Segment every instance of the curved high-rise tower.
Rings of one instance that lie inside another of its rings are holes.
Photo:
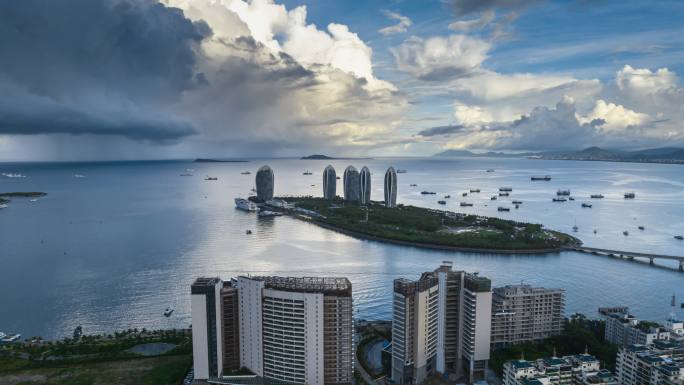
[[[359,190],[359,200],[361,204],[366,204],[370,203],[371,191],[371,172],[365,165],[361,170],[359,176],[360,185]]]
[[[350,201],[359,201],[359,174],[356,168],[350,165],[345,169],[343,177],[344,192],[344,196],[345,200]]]
[[[397,185],[397,175],[395,170],[393,167],[389,167],[385,175],[384,182],[384,195],[385,203],[386,207],[396,207]]]
[[[274,194],[274,174],[272,170],[268,165],[264,165],[257,171],[255,179],[257,198],[262,201],[267,201],[272,199]]]
[[[336,183],[337,185],[336,176],[336,172],[332,165],[328,165],[323,172],[323,195],[325,199],[331,200],[335,198],[336,194]]]

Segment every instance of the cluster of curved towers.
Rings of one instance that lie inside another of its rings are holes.
[[[365,165],[359,173],[355,167],[350,165],[345,170],[343,176],[343,195],[345,200],[366,204],[370,203],[371,191],[371,172]],[[393,167],[390,167],[385,174],[384,183],[384,200],[387,207],[396,207],[397,183],[397,177],[396,172]],[[332,165],[328,165],[323,172],[323,194],[325,199],[334,199],[336,196],[337,177],[336,172]]]
[[[345,170],[343,176],[343,196],[346,201],[357,202],[361,204],[366,204],[370,203],[371,193],[371,172],[365,165],[359,173],[355,167],[350,165]],[[274,174],[272,169],[268,165],[264,165],[257,171],[255,179],[257,200],[266,201],[273,199],[274,193]],[[387,207],[396,207],[397,185],[397,174],[393,167],[389,167],[385,174],[384,183],[384,202]],[[333,200],[336,196],[337,176],[334,168],[330,164],[323,170],[323,194],[325,199]]]

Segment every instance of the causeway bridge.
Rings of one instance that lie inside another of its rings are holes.
[[[601,255],[624,259],[634,260],[636,258],[649,259],[649,264],[654,265],[655,259],[674,260],[679,262],[678,270],[684,273],[684,256],[660,255],[661,254],[645,253],[633,252],[605,249],[580,246],[570,246],[565,249],[597,255]]]

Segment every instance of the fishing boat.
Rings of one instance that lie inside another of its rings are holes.
[[[592,208],[592,205],[588,203],[582,203],[581,207],[586,208]]]
[[[216,177],[210,177],[208,176],[204,179],[207,181],[215,181],[219,179]]]
[[[496,200],[497,200],[497,196],[493,196],[489,199],[493,201]]]
[[[427,191],[422,191],[421,194],[424,195],[433,195],[437,194],[435,192]]]
[[[249,175],[252,173],[249,171],[245,171],[241,172],[241,175]]]
[[[605,197],[601,194],[593,194],[589,196],[591,197],[589,198],[596,199],[601,199]]]
[[[571,196],[568,198],[570,201],[574,201],[575,199],[575,198]]]
[[[557,196],[569,196],[570,194],[570,190],[558,190],[556,193]]]
[[[449,195],[445,195],[444,197],[445,199],[449,199],[452,197]]]
[[[566,198],[560,197],[558,198],[552,198],[552,201],[555,202],[566,202],[567,200]]]
[[[495,172],[495,170],[493,169],[487,169],[486,172],[489,173]]]
[[[447,204],[446,203],[446,201],[444,200],[440,200],[436,203],[443,205]]]
[[[635,193],[633,192],[628,192],[624,194],[624,198],[627,199],[634,199],[635,197]]]
[[[252,233],[252,231],[248,229],[244,232],[248,235],[251,235]]]
[[[680,235],[675,235],[674,238],[678,240],[684,240],[684,236]]]
[[[626,236],[630,235],[629,234],[629,232],[625,230],[624,232],[623,230],[623,235]]]
[[[410,187],[417,187],[417,184],[410,184]]]
[[[480,193],[480,189],[470,189],[470,193]]]
[[[645,227],[643,226],[638,226],[638,229],[644,231],[645,229]]]
[[[522,201],[517,200],[513,200],[512,203],[516,205],[519,205],[523,203]]]
[[[460,206],[463,207],[472,207],[473,205],[473,203],[464,202],[460,202]]]
[[[397,168],[396,173],[399,174],[407,173],[407,170],[403,169],[398,169]]]
[[[303,175],[312,175],[312,172],[308,171],[310,170],[305,170],[307,171],[303,172]]]
[[[546,176],[533,176],[531,177],[531,181],[550,181],[551,179],[552,178],[548,175],[544,175]]]
[[[463,198],[464,197],[468,195],[468,194],[469,193],[465,192],[463,193],[462,194]]]
[[[501,206],[496,209],[500,212],[509,212],[510,210],[510,208],[506,207],[501,207]]]
[[[499,195],[500,196],[506,197],[510,195],[508,192],[500,192]]]
[[[499,190],[501,192],[511,192],[513,191],[512,187],[500,187]]]

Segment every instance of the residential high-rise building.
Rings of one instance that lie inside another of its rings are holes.
[[[366,204],[370,203],[371,195],[371,172],[365,165],[361,170],[359,176],[360,185],[359,192],[359,200],[361,204]]]
[[[416,281],[400,278],[394,280],[393,316],[392,331],[392,380],[399,385],[420,384],[436,371],[437,338],[438,328],[438,279],[433,273],[425,273]]]
[[[247,369],[260,379],[282,383],[308,385],[351,385],[353,366],[353,337],[351,283],[345,278],[241,277],[229,283],[223,283],[219,278],[200,278],[193,285],[193,355],[195,359],[195,380],[219,383],[231,383],[231,372],[241,368]]]
[[[392,379],[403,384],[409,383],[416,384],[435,372],[454,373],[459,376],[465,375],[471,380],[483,377],[488,364],[490,349],[491,317],[491,282],[486,278],[460,271],[453,271],[450,264],[446,263],[433,272],[424,273],[418,281],[402,279],[395,280],[394,287],[392,353]],[[422,336],[417,331],[422,331],[430,336],[425,348],[421,348]],[[429,299],[429,306],[424,306],[425,298]],[[419,325],[430,325],[427,330]]]
[[[193,354],[193,365],[195,378],[204,380],[222,375],[223,361],[223,347],[221,303],[221,291],[224,283],[218,278],[198,278],[191,286],[191,301]]]
[[[337,183],[336,174],[335,170],[332,165],[327,165],[323,172],[323,194],[325,199],[331,200],[336,197],[336,187]]]
[[[359,174],[356,168],[350,165],[345,170],[343,175],[344,195],[345,200],[348,201],[358,202],[360,198],[359,194],[360,182]]]
[[[640,321],[626,312],[622,313],[615,313],[609,314],[606,318],[605,335],[605,339],[610,342],[615,344],[624,346],[631,345],[648,345],[657,340],[670,340],[670,331],[664,327],[652,322]]]
[[[274,174],[272,170],[269,165],[263,165],[257,172],[255,178],[256,190],[257,198],[261,201],[268,201],[273,199],[274,193]]]
[[[395,170],[393,167],[389,167],[385,174],[384,183],[384,199],[386,207],[396,207],[397,187],[397,175]]]
[[[684,346],[668,341],[655,340],[652,345],[629,345],[620,347],[616,361],[616,371],[617,379],[620,385],[684,385]]]
[[[521,284],[494,288],[492,300],[492,327],[491,342],[493,347],[505,347],[510,345],[544,339],[561,333],[563,329],[565,302],[565,291],[561,289],[550,289]]]

